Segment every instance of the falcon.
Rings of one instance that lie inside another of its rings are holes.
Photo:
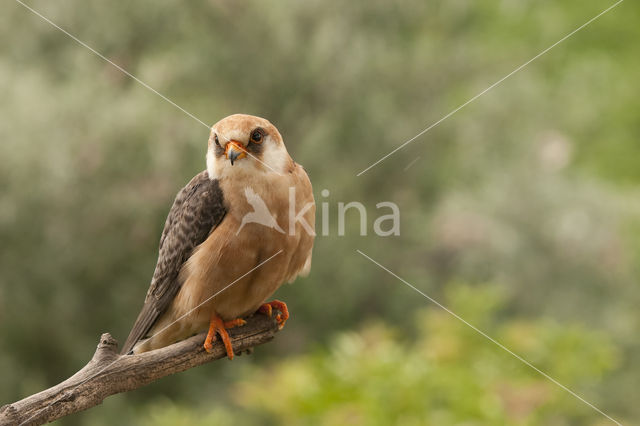
[[[289,156],[282,137],[274,125],[265,119],[249,115],[235,114],[221,120],[211,128],[206,159],[206,169],[195,176],[177,195],[168,215],[160,240],[157,264],[142,308],[122,349],[123,354],[137,354],[166,346],[208,329],[203,348],[209,353],[219,334],[230,360],[235,355],[226,329],[245,324],[243,318],[258,311],[271,316],[274,308],[281,312],[275,316],[279,326],[283,326],[289,315],[286,303],[278,301],[265,302],[281,285],[309,272],[314,238],[315,204],[310,181],[304,169]],[[253,219],[258,214],[263,220]]]

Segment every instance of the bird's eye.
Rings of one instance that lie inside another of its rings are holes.
[[[258,144],[262,142],[263,138],[263,132],[260,128],[253,130],[251,134],[251,141]]]
[[[216,134],[215,133],[214,138],[215,143],[218,147],[222,147],[221,146],[219,142],[218,135]]]

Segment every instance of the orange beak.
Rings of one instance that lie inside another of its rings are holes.
[[[241,143],[234,140],[231,140],[226,144],[225,149],[225,154],[226,158],[230,160],[232,166],[236,160],[246,157],[246,150]]]

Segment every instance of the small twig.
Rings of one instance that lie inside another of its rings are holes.
[[[98,405],[108,396],[142,387],[158,379],[227,356],[223,344],[219,341],[214,345],[212,353],[205,352],[202,346],[205,334],[200,334],[167,347],[137,355],[118,355],[117,343],[108,332],[101,336],[95,355],[82,369],[60,384],[16,402],[0,407],[0,425],[39,425]],[[278,329],[276,321],[263,315],[255,315],[247,319],[246,325],[228,330],[234,350],[238,355],[272,339]]]

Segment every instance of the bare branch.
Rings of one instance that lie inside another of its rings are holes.
[[[117,342],[106,332],[101,338],[95,353],[90,361],[78,372],[60,384],[11,404],[0,407],[0,425],[39,425],[98,405],[108,396],[142,387],[162,377],[194,367],[227,356],[223,344],[218,340],[210,354],[203,350],[204,333],[195,336],[167,347],[137,355],[118,355]],[[228,330],[234,350],[238,354],[271,340],[278,329],[276,321],[263,315],[255,315],[247,319],[246,325]]]

